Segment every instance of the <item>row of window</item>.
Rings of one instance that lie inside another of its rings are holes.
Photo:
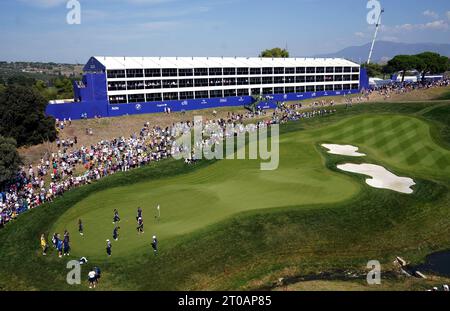
[[[296,74],[331,73],[359,73],[360,69],[359,67],[275,67],[253,68],[242,67],[238,68],[206,68],[184,69],[171,68],[157,69],[138,69],[116,70],[107,70],[107,78],[124,78],[153,77],[206,76],[216,76],[253,75],[292,74]]]
[[[219,98],[235,96],[265,95],[297,93],[310,92],[331,91],[354,90],[358,89],[359,85],[357,84],[337,84],[333,85],[325,85],[288,87],[252,88],[223,90],[197,91],[156,93],[146,94],[138,94],[120,95],[113,95],[108,97],[111,104],[146,102],[173,100],[200,99],[215,98]]]
[[[108,91],[147,89],[186,88],[192,87],[221,86],[248,85],[275,84],[309,83],[322,82],[349,81],[359,81],[359,75],[322,75],[320,76],[287,76],[263,77],[229,78],[192,79],[185,79],[177,80],[173,79],[163,80],[139,81],[112,81],[108,82]]]

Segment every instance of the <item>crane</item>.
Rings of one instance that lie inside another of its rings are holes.
[[[381,24],[381,19],[383,12],[384,14],[384,10],[383,8],[380,12],[380,14],[377,21],[376,26],[375,32],[371,46],[368,59],[367,64],[371,64],[370,63],[372,56],[374,47],[378,32],[379,28]]]

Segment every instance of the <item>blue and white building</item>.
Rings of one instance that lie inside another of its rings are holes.
[[[52,101],[47,107],[47,113],[59,119],[66,118],[78,119],[82,117],[91,118],[97,116],[107,117],[145,113],[164,112],[168,107],[173,111],[190,110],[226,106],[243,106],[254,102],[252,95],[261,95],[268,100],[259,108],[274,108],[279,101],[296,101],[316,97],[352,94],[368,88],[368,79],[365,70],[361,69],[359,64],[344,59],[332,58],[285,58],[199,57],[92,57],[84,67],[83,80],[74,82],[74,101]]]

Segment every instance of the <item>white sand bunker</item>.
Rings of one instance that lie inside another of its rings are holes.
[[[416,184],[411,178],[404,177],[400,177],[390,172],[383,167],[378,165],[368,164],[345,164],[336,166],[340,169],[349,172],[367,175],[373,177],[366,179],[366,183],[371,186],[375,188],[388,189],[403,193],[410,194],[414,191],[410,187]]]
[[[355,146],[349,145],[326,144],[322,144],[322,146],[328,149],[328,153],[333,154],[341,155],[358,157],[365,156],[365,154],[357,152],[359,148]]]

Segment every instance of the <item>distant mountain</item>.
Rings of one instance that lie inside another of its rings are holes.
[[[435,52],[450,57],[450,44],[422,43],[415,43],[411,44],[407,43],[401,43],[386,41],[376,41],[372,58],[372,62],[385,62],[397,55],[402,54],[416,54],[427,51]],[[349,59],[359,63],[367,61],[371,43],[369,43],[362,46],[352,46],[335,53],[316,55],[313,57],[336,57]]]

